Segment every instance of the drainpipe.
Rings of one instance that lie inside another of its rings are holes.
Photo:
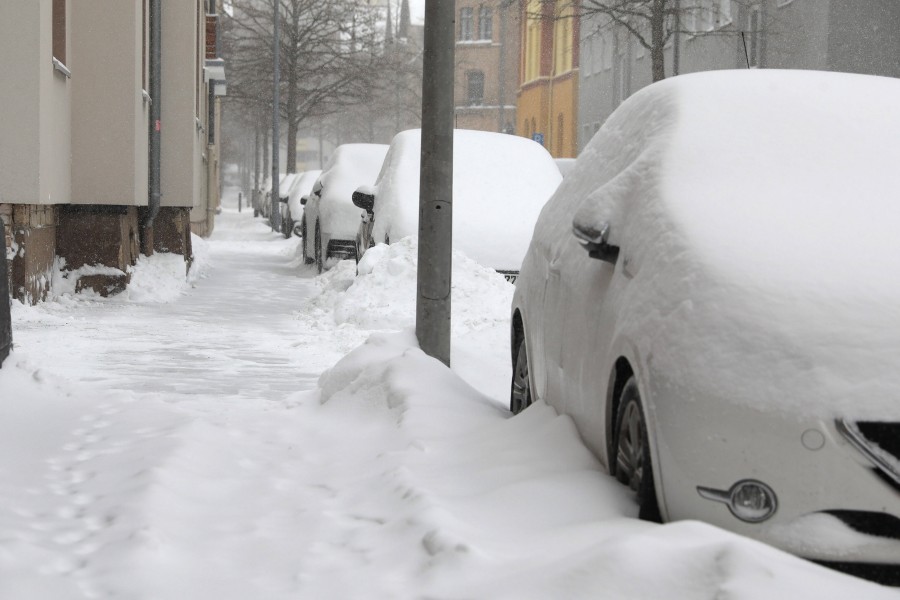
[[[152,228],[154,221],[160,210],[161,192],[160,178],[161,100],[161,0],[150,0],[149,11],[150,35],[149,80],[151,102],[150,106],[149,149],[149,193],[148,210],[142,225],[145,230]],[[150,248],[144,248],[145,254],[152,253],[152,243]]]

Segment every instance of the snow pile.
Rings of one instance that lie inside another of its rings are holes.
[[[184,256],[171,253],[155,253],[150,256],[139,256],[136,264],[129,269],[132,278],[124,291],[107,299],[112,302],[159,303],[171,303],[184,294],[208,271],[210,265],[208,242],[192,233],[193,260],[189,263],[185,261]],[[86,265],[76,270],[66,270],[64,259],[57,259],[53,274],[51,293],[54,299],[75,299],[79,297],[94,300],[105,300],[90,288],[82,290],[76,295],[76,283],[80,277],[95,275],[118,276],[126,276],[125,272],[115,268],[98,265]]]
[[[416,268],[418,253],[417,238],[410,236],[389,245],[379,244],[365,253],[357,268],[353,261],[341,261],[315,279],[319,292],[305,301],[298,312],[298,317],[308,329],[316,331],[330,330],[338,354],[333,357],[335,361],[360,344],[374,331],[393,331],[414,326],[416,311]],[[451,306],[452,366],[468,382],[503,406],[507,405],[511,367],[509,359],[509,308],[515,288],[494,270],[479,265],[460,252],[453,251]]]
[[[727,596],[736,600],[764,598],[895,598],[897,593],[837,574],[761,544],[694,521],[660,526],[630,519],[637,512],[625,489],[607,475],[579,441],[571,421],[540,403],[513,419],[439,363],[421,353],[411,333],[376,334],[320,378],[322,412],[344,425],[343,437],[369,447],[359,456],[366,476],[359,483],[354,510],[386,531],[407,551],[372,553],[370,566],[356,573],[356,578],[372,577],[371,590],[387,590],[378,597],[563,598],[675,598],[687,600]],[[353,536],[365,551],[377,541],[367,536]],[[405,593],[384,586],[392,580],[403,581]]]
[[[391,245],[379,244],[365,253],[358,267],[359,274],[345,293],[335,299],[334,313],[337,323],[351,323],[362,329],[373,330],[397,329],[413,326],[415,321],[418,246],[416,237],[407,237]],[[453,334],[461,335],[498,323],[509,323],[509,309],[514,287],[495,271],[480,265],[459,252],[453,252],[453,263],[451,305],[453,309],[451,323]]]

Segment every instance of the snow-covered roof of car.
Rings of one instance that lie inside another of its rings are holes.
[[[323,185],[323,203],[338,202],[352,206],[352,193],[361,185],[372,185],[382,165],[388,146],[381,144],[362,144],[345,144],[338,147],[322,172],[319,178]]]
[[[559,184],[561,175],[549,153],[538,144],[525,138],[503,134],[468,130],[455,130],[453,196],[454,246],[482,265],[497,269],[518,270],[530,240],[534,225],[542,207]],[[375,226],[372,234],[376,242],[382,241],[388,226],[392,241],[418,233],[420,147],[421,129],[404,131],[395,136],[376,185]]]
[[[303,209],[300,200],[304,195],[308,195],[311,191],[314,184],[321,174],[322,170],[308,170],[301,173],[294,182],[289,192],[289,197],[288,201],[290,210],[295,219],[298,219]]]
[[[672,365],[694,360],[717,373],[753,372],[745,365],[754,352],[779,352],[778,373],[768,371],[773,381],[794,381],[798,372],[831,381],[826,387],[844,412],[865,408],[869,414],[886,414],[886,402],[857,402],[861,391],[872,397],[892,397],[900,383],[895,357],[900,350],[900,241],[900,79],[810,71],[756,70],[707,72],[669,79],[641,90],[620,106],[586,147],[549,206],[555,206],[534,240],[556,253],[564,242],[573,245],[572,222],[584,229],[610,223],[610,242],[623,248],[617,267],[642,286],[640,314],[679,314],[652,331],[657,364],[673,352]],[[785,383],[780,394],[764,399],[758,393],[754,403],[783,407],[800,400]],[[726,394],[734,396],[738,389],[760,389],[758,380],[730,381]],[[742,340],[744,352],[730,352],[727,339]],[[581,251],[576,260],[591,260]]]

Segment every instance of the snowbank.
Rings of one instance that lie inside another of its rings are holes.
[[[897,598],[897,592],[840,575],[772,548],[701,523],[683,522],[660,526],[634,520],[636,509],[624,488],[607,475],[579,441],[572,422],[540,402],[514,419],[418,348],[411,332],[375,335],[320,377],[322,411],[345,424],[344,438],[382,444],[368,448],[367,479],[361,484],[358,511],[419,549],[416,556],[373,555],[374,567],[406,582],[407,590],[419,589],[397,597],[544,598],[677,598],[681,600],[784,598]],[[363,493],[365,489],[393,490],[388,496]]]
[[[343,260],[315,279],[320,292],[308,299],[298,311],[298,317],[312,330],[332,329],[336,345],[342,352],[335,360],[364,341],[370,333],[377,331],[393,331],[414,326],[416,310],[416,270],[418,247],[416,237],[407,237],[389,245],[379,244],[365,253],[357,268],[353,261]],[[452,366],[463,378],[503,406],[508,405],[508,383],[511,372],[508,355],[509,333],[509,308],[515,288],[494,270],[481,266],[456,250],[453,255],[451,304]]]

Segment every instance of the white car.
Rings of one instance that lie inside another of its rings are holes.
[[[454,130],[453,218],[453,245],[478,263],[496,270],[514,282],[530,240],[534,225],[543,206],[561,182],[561,175],[551,156],[542,146],[528,139],[505,134],[465,130]],[[374,244],[418,234],[421,130],[415,129],[396,134],[375,185],[362,188],[354,195],[354,203],[365,210],[357,239],[359,255]]]
[[[321,170],[310,170],[299,173],[287,194],[283,208],[282,226],[287,238],[292,234],[303,237],[302,229],[304,209],[302,198],[310,194],[316,181],[321,174]]]
[[[613,475],[634,490],[644,519],[699,519],[756,538],[808,558],[857,570],[879,567],[897,578],[900,566],[900,163],[900,80],[812,71],[755,70],[710,72],[668,79],[641,90],[619,107],[584,150],[540,216],[517,286],[512,307],[513,412],[543,400],[573,419],[582,438]]]
[[[320,274],[324,270],[326,260],[333,258],[351,258],[355,256],[356,244],[355,240],[359,221],[359,211],[352,202],[352,194],[359,186],[374,183],[389,147],[382,144],[345,144],[338,147],[316,181],[305,205],[304,218],[308,235],[303,235],[303,254],[305,258],[312,258]]]
[[[281,174],[279,181],[279,209],[281,221],[281,232],[286,239],[290,237],[292,228],[285,228],[289,220],[288,209],[288,201],[292,190],[301,175],[293,172],[287,174]]]

